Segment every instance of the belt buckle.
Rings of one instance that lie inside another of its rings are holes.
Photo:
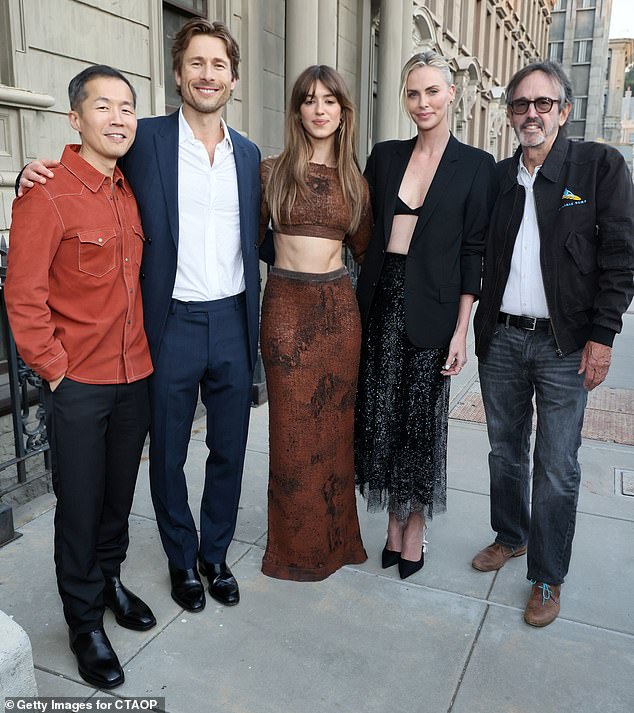
[[[535,317],[524,316],[523,319],[528,321],[529,323],[530,321],[530,326],[523,327],[527,330],[531,331],[535,331],[536,330],[537,318]]]

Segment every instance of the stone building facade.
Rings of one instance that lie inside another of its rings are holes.
[[[416,51],[435,49],[451,60],[457,89],[451,120],[453,132],[464,141],[488,150],[498,158],[511,154],[515,141],[505,117],[504,86],[512,74],[531,59],[546,55],[552,0],[0,0],[0,243],[7,245],[16,174],[26,162],[37,157],[58,158],[64,144],[78,140],[68,124],[67,84],[70,78],[91,63],[111,64],[127,74],[138,92],[138,116],[158,115],[175,109],[179,103],[171,70],[170,49],[172,36],[185,19],[196,14],[226,22],[241,46],[240,80],[226,112],[228,122],[259,145],[264,156],[277,153],[282,146],[285,102],[294,78],[307,66],[318,62],[335,66],[344,77],[359,108],[359,158],[363,165],[374,141],[412,136],[412,124],[399,109],[398,91],[401,65]],[[0,423],[0,463],[10,458],[10,423]],[[2,370],[6,355],[4,339],[0,339],[0,406],[8,401],[8,388]],[[7,484],[0,482],[0,494]]]
[[[283,138],[283,117],[286,93],[294,78],[306,65],[319,62],[337,66],[349,85],[359,108],[360,154],[362,162],[374,141],[411,134],[410,122],[400,114],[397,98],[400,66],[415,51],[432,47],[452,60],[458,90],[452,122],[455,133],[465,141],[483,147],[499,157],[511,152],[513,140],[504,118],[503,87],[513,72],[532,58],[546,55],[552,0],[69,0],[2,0],[0,11],[0,230],[6,232],[9,224],[13,182],[18,170],[27,161],[38,156],[57,157],[64,143],[75,138],[67,123],[67,80],[89,63],[108,63],[128,74],[139,94],[138,116],[158,114],[177,105],[169,63],[169,37],[187,15],[198,14],[226,21],[240,43],[242,52],[241,77],[234,100],[227,108],[228,122],[258,143],[264,155],[279,151]]]
[[[630,113],[630,100],[627,96],[625,91],[632,88],[624,85],[626,69],[634,62],[634,39],[630,38],[609,40],[608,63],[608,71],[606,81],[606,104],[603,131],[603,138],[608,142],[613,144],[620,143],[634,143],[634,138],[629,140],[629,133],[622,124],[634,121],[634,115]]]
[[[603,138],[604,116],[606,109],[606,78],[608,74],[608,47],[612,0],[556,0],[552,15],[552,24],[550,30],[548,53],[549,58],[561,62],[572,82],[575,98],[568,124],[568,137],[579,140],[595,140]]]
[[[634,149],[634,99],[631,88],[629,86],[622,99],[621,107],[620,128],[620,133],[618,143],[627,144]]]

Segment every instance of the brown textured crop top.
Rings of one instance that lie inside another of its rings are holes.
[[[321,164],[309,163],[308,174],[308,186],[309,190],[307,199],[297,198],[288,222],[272,225],[273,231],[285,235],[308,236],[343,241],[349,247],[356,261],[361,262],[370,240],[372,227],[372,215],[367,186],[364,180],[365,190],[365,204],[359,227],[353,235],[346,234],[350,219],[350,212],[344,201],[336,168],[332,168]],[[261,164],[262,197],[261,214],[261,243],[271,218],[269,207],[265,199],[265,190],[276,158],[264,159]]]

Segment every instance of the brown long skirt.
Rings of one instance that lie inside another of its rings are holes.
[[[261,348],[266,374],[269,402],[269,436],[268,541],[261,572],[276,578],[303,581],[321,581],[344,565],[361,563],[367,559],[360,535],[355,497],[353,450],[354,406],[360,350],[361,329],[357,302],[345,268],[324,274],[299,273],[273,268],[268,278],[262,306]]]

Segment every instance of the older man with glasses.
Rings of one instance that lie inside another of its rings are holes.
[[[471,565],[482,572],[498,570],[512,557],[528,554],[528,578],[532,585],[524,615],[525,622],[534,626],[548,626],[559,614],[560,587],[569,569],[580,481],[578,457],[587,392],[605,380],[610,364],[612,344],[633,295],[634,249],[634,194],[631,176],[621,155],[614,148],[594,142],[573,142],[565,138],[564,128],[572,106],[572,86],[560,66],[549,61],[530,64],[516,73],[507,87],[508,116],[521,145],[514,156],[499,163],[500,192],[490,222],[481,299],[475,318],[476,347],[490,446],[491,525],[496,534],[495,542],[477,553]],[[531,504],[530,440],[534,395],[537,404],[537,430],[533,459]]]

